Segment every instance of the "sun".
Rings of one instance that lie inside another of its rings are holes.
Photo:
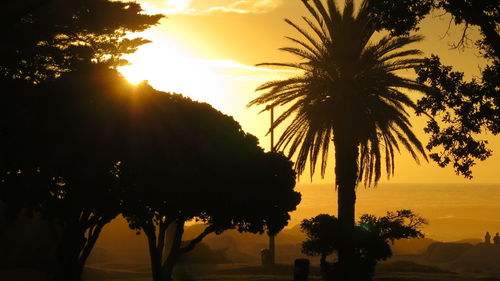
[[[157,38],[147,38],[154,42],[141,46],[137,52],[125,57],[131,64],[119,68],[119,70],[126,78],[130,82],[135,84],[146,81],[155,88],[162,91],[179,93],[198,101],[210,103],[215,107],[220,109],[223,105],[223,101],[222,94],[224,90],[223,83],[223,77],[217,73],[217,69],[212,66],[202,59],[196,58],[188,54],[177,45],[163,37]]]

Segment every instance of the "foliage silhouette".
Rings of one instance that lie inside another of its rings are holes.
[[[472,178],[472,168],[478,160],[483,161],[493,154],[487,146],[487,141],[478,139],[478,135],[486,131],[490,132],[495,135],[500,132],[500,115],[499,108],[500,104],[499,95],[500,83],[498,78],[500,73],[498,64],[483,70],[481,80],[464,81],[464,73],[453,71],[452,67],[442,65],[438,56],[433,56],[426,59],[424,64],[418,68],[419,81],[424,82],[436,89],[425,96],[418,101],[419,111],[427,113],[435,117],[428,122],[424,132],[431,134],[427,149],[440,148],[440,151],[430,154],[430,157],[442,167],[452,164],[457,174],[460,174],[467,178]]]
[[[394,35],[408,34],[411,30],[418,30],[418,25],[423,18],[434,9],[441,9],[450,14],[455,24],[465,24],[462,37],[457,47],[465,43],[469,26],[476,26],[480,29],[482,38],[475,43],[484,53],[485,57],[494,58],[498,59],[500,56],[500,36],[498,33],[498,26],[500,23],[500,8],[497,0],[472,1],[474,0],[405,0],[401,1],[370,1],[369,11],[374,17],[377,30],[387,29]]]
[[[412,238],[423,238],[424,236],[420,230],[423,225],[427,223],[424,219],[416,215],[410,210],[399,210],[396,212],[387,212],[386,216],[380,217],[364,214],[360,219],[354,230],[354,241],[357,263],[358,263],[356,280],[363,281],[367,281],[372,280],[375,268],[378,261],[387,259],[392,256],[390,244],[399,239]],[[324,280],[333,280],[334,273],[336,269],[336,264],[329,263],[326,259],[330,255],[338,251],[342,243],[338,218],[330,215],[322,214],[313,218],[302,221],[301,226],[302,231],[306,234],[307,240],[302,243],[302,252],[308,255],[315,256],[320,256],[321,269]]]
[[[90,69],[69,73],[54,81],[30,86],[32,90],[20,92],[15,91],[3,94],[8,102],[2,104],[1,156],[0,165],[1,172],[0,195],[13,215],[24,209],[31,213],[37,212],[54,226],[54,232],[58,239],[58,257],[59,263],[53,271],[53,280],[79,280],[86,260],[103,226],[114,218],[120,211],[119,189],[116,179],[116,164],[123,148],[119,145],[126,135],[118,126],[128,120],[115,96],[126,87],[113,86],[125,83],[123,79],[116,79],[117,73],[101,65],[93,65]]]
[[[119,148],[116,144],[124,137],[114,138],[118,135],[110,130],[113,116],[114,102],[103,97],[110,97],[103,94],[113,83],[125,83],[115,72],[105,70],[126,63],[120,57],[124,54],[131,53],[147,41],[140,38],[128,39],[123,37],[129,32],[141,31],[157,23],[162,15],[144,15],[139,4],[105,0],[71,1],[30,0],[6,3],[1,15],[3,37],[9,39],[0,46],[3,55],[0,65],[0,83],[4,91],[1,107],[0,134],[2,138],[0,157],[1,198],[7,205],[7,216],[14,219],[21,210],[26,210],[28,214],[39,213],[55,225],[54,232],[59,241],[59,265],[53,272],[55,280],[79,280],[85,262],[103,226],[118,214],[120,205],[116,195],[115,172]],[[63,79],[54,80],[64,74]],[[110,79],[106,84],[103,79]]]
[[[383,1],[369,0],[368,11],[372,15],[374,27],[378,30],[389,30],[391,34],[396,36],[403,35],[409,35],[411,31],[418,31],[419,29],[418,25],[423,18],[430,13],[430,12],[435,6],[436,0],[402,0],[398,1],[382,0]]]
[[[316,163],[321,156],[321,173],[324,177],[330,144],[333,138],[335,150],[335,163],[336,187],[338,191],[338,215],[344,242],[339,250],[339,262],[344,271],[340,273],[342,280],[353,280],[354,266],[354,248],[351,234],[354,227],[355,190],[358,183],[364,181],[366,185],[376,184],[381,176],[382,156],[385,152],[385,167],[389,177],[394,171],[394,153],[399,150],[401,144],[418,162],[418,154],[427,159],[423,147],[412,131],[406,108],[417,108],[413,101],[401,89],[428,91],[428,88],[415,81],[397,76],[393,71],[411,69],[420,65],[423,60],[415,57],[421,53],[417,50],[400,50],[410,44],[422,39],[418,36],[385,37],[372,45],[369,41],[375,31],[371,15],[368,10],[369,1],[363,1],[356,16],[353,1],[346,1],[343,14],[333,1],[328,0],[326,6],[318,0],[311,3],[303,1],[313,19],[304,18],[313,35],[289,20],[285,20],[306,39],[288,38],[299,47],[286,47],[281,50],[297,55],[302,61],[298,63],[265,63],[260,65],[291,67],[300,70],[303,74],[284,80],[272,81],[261,85],[257,90],[266,91],[248,105],[288,106],[273,124],[273,128],[289,118],[293,118],[277,143],[278,148],[287,149],[290,155],[297,153],[296,169],[301,175],[309,159],[311,176],[315,171]]]
[[[175,222],[175,235],[163,268],[164,276],[169,277],[179,255],[193,248],[205,236],[213,232],[219,233],[230,228],[257,233],[265,230],[274,234],[283,228],[289,219],[288,212],[293,210],[300,201],[300,194],[294,191],[295,177],[291,162],[279,153],[263,153],[254,136],[244,133],[236,121],[205,104],[195,102],[181,96],[160,92],[143,83],[137,86],[130,85],[114,70],[108,69],[105,65],[95,64],[83,69],[65,74],[57,80],[36,85],[19,84],[20,90],[6,93],[1,107],[0,199],[6,203],[12,217],[22,210],[39,213],[53,225],[58,236],[59,264],[54,273],[53,280],[79,280],[86,260],[104,225],[122,211],[133,228],[143,230],[149,239],[154,278],[159,281],[166,227]],[[184,222],[195,218],[207,224],[207,229],[197,238],[181,249],[180,245]]]
[[[153,275],[153,280],[170,280],[175,265],[181,255],[193,249],[207,235],[235,228],[241,232],[261,233],[265,230],[274,235],[285,226],[290,218],[288,212],[292,211],[300,201],[300,194],[294,191],[295,177],[291,162],[285,157],[276,153],[264,153],[258,145],[255,137],[245,133],[234,119],[213,109],[210,105],[193,102],[183,97],[158,94],[152,94],[150,98],[144,98],[148,103],[135,105],[135,122],[143,125],[132,128],[130,141],[141,144],[131,149],[120,165],[119,180],[125,191],[123,213],[133,230],[144,232],[148,239]],[[182,237],[185,223],[192,220],[204,223],[207,227],[196,238],[182,246]]]
[[[86,260],[103,226],[122,211],[133,228],[144,230],[149,240],[151,249],[153,274],[161,274],[160,266],[166,229],[171,222],[176,222],[174,243],[164,265],[165,276],[169,277],[180,253],[190,250],[207,234],[231,228],[256,233],[266,230],[274,234],[283,228],[289,219],[288,212],[293,210],[300,201],[300,194],[294,191],[295,177],[291,161],[278,153],[263,153],[254,136],[244,133],[237,122],[206,104],[197,103],[181,96],[156,91],[147,84],[131,86],[115,71],[97,63],[85,69],[65,74],[55,81],[31,86],[21,83],[22,91],[12,91],[4,95],[0,135],[2,139],[0,197],[8,206],[13,216],[21,210],[39,213],[56,226],[59,242],[59,267],[56,271],[55,280],[79,280]],[[207,230],[181,250],[180,245],[184,222],[196,218],[207,224]]]
[[[408,33],[413,29],[418,29],[418,25],[421,19],[433,9],[442,9],[451,15],[455,24],[464,24],[463,31],[460,41],[454,45],[457,49],[468,46],[468,31],[471,26],[479,28],[481,38],[474,43],[488,64],[482,71],[480,79],[464,81],[462,72],[453,72],[451,66],[445,66],[441,64],[439,57],[432,55],[418,71],[420,81],[424,82],[436,89],[419,101],[419,110],[433,116],[436,120],[430,120],[425,130],[431,136],[427,148],[436,150],[430,157],[442,167],[452,164],[457,174],[461,174],[467,178],[472,178],[472,168],[478,160],[483,162],[493,153],[487,146],[487,142],[481,139],[480,133],[489,132],[495,135],[499,133],[500,107],[499,101],[500,53],[500,6],[496,0],[475,1],[471,0],[407,0],[403,1],[370,1],[370,10],[378,19],[378,29],[386,29],[396,34]]]
[[[5,78],[26,80],[37,83],[43,80],[58,77],[61,73],[75,70],[83,63],[94,62],[105,63],[111,66],[116,66],[126,63],[120,58],[122,54],[133,53],[140,45],[149,42],[140,38],[130,39],[123,37],[129,32],[135,32],[142,31],[153,25],[157,24],[162,16],[158,15],[145,15],[138,3],[103,0],[83,0],[61,1],[39,0],[26,0],[24,1],[9,1],[1,11],[2,37],[7,39],[0,45],[0,50],[3,55],[0,65],[0,77]]]

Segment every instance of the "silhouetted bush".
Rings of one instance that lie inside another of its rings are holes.
[[[395,213],[388,212],[386,216],[380,217],[376,217],[372,215],[362,215],[353,232],[356,254],[357,280],[372,280],[375,268],[378,261],[387,259],[393,255],[389,244],[397,239],[423,237],[419,229],[422,225],[426,223],[424,219],[416,215],[411,210],[400,210]],[[337,262],[331,263],[326,260],[328,256],[337,252],[341,243],[339,223],[338,219],[330,215],[322,214],[308,220],[304,220],[301,224],[301,229],[307,234],[307,240],[302,243],[302,251],[306,254],[313,256],[321,256],[321,264],[322,274],[325,280],[338,280],[338,267]]]

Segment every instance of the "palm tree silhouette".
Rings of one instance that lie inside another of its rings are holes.
[[[369,1],[363,0],[356,14],[353,0],[346,0],[342,13],[334,0],[327,0],[326,6],[319,0],[309,2],[302,0],[313,19],[302,17],[312,33],[289,20],[284,20],[302,35],[303,39],[286,37],[298,46],[279,49],[295,55],[301,60],[297,63],[262,63],[261,66],[281,66],[295,68],[300,74],[288,79],[268,82],[260,86],[256,91],[264,91],[259,97],[250,102],[249,106],[267,104],[269,108],[283,106],[284,110],[272,125],[271,130],[286,120],[291,120],[276,144],[278,149],[288,149],[289,155],[297,155],[295,170],[301,175],[309,161],[311,176],[315,171],[317,160],[321,157],[321,177],[325,174],[330,145],[332,140],[335,148],[335,162],[336,188],[338,192],[338,216],[344,242],[338,251],[338,269],[343,280],[353,280],[355,253],[351,236],[354,225],[356,186],[363,181],[366,186],[376,185],[380,178],[383,162],[389,178],[394,172],[394,155],[401,145],[419,162],[418,153],[427,160],[423,146],[412,131],[407,109],[415,109],[415,104],[403,90],[429,91],[426,87],[413,80],[399,76],[394,72],[415,68],[423,61],[415,57],[422,52],[416,49],[401,50],[405,45],[422,40],[421,36],[384,37],[373,44],[369,42],[375,30],[370,23],[371,16],[368,11]]]

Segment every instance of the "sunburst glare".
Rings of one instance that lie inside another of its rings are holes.
[[[174,43],[163,38],[153,38],[154,44],[143,45],[136,53],[124,57],[131,63],[118,69],[126,77],[128,81],[134,84],[147,80],[147,82],[157,89],[164,91],[179,93],[189,97],[195,100],[209,103],[220,110],[223,105],[223,100],[222,95],[224,90],[222,75],[217,73],[217,69],[209,64],[204,60],[195,58],[183,50]]]

